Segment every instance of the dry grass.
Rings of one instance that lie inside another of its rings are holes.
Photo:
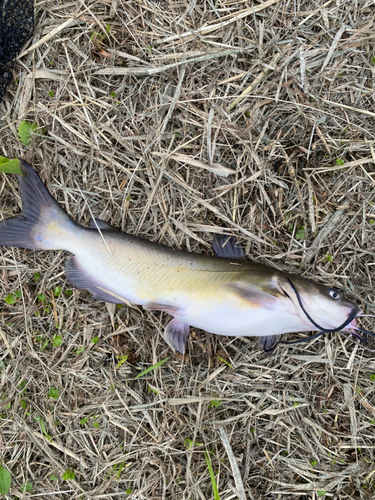
[[[36,34],[14,68],[14,79],[1,106],[1,155],[28,159],[65,209],[81,224],[89,224],[90,211],[126,231],[172,247],[207,253],[214,233],[228,227],[243,243],[249,258],[340,287],[368,313],[374,312],[374,187],[375,95],[374,2],[370,0],[303,1],[271,0],[252,9],[251,1],[200,0],[187,2],[135,0],[63,2],[43,0],[36,5]],[[316,498],[324,493],[335,499],[374,498],[374,351],[358,348],[351,340],[337,334],[302,345],[280,347],[270,359],[258,350],[256,338],[234,340],[192,330],[186,358],[171,352],[161,337],[167,317],[137,309],[109,307],[90,298],[88,293],[71,289],[64,275],[64,253],[1,249],[0,412],[0,459],[13,474],[10,498],[103,499],[212,499],[213,492],[204,452],[208,452],[222,500],[238,499]],[[2,217],[18,212],[20,204],[16,179],[2,175],[0,188]],[[17,139],[19,120],[35,121],[44,130],[27,149]],[[135,380],[134,375],[170,355],[165,365]],[[3,299],[21,289],[24,296],[9,306]],[[66,470],[75,472],[75,480],[61,479]],[[32,490],[22,493],[24,483],[32,483]],[[116,368],[125,354],[128,360]]]

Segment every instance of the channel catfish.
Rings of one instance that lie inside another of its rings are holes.
[[[23,207],[20,215],[0,222],[0,245],[37,250],[65,249],[73,255],[67,257],[65,266],[67,278],[75,288],[87,290],[98,300],[107,302],[139,305],[148,310],[165,312],[173,317],[165,327],[164,337],[168,344],[178,351],[184,353],[190,325],[215,334],[231,336],[258,336],[265,351],[271,349],[280,334],[307,331],[322,332],[344,330],[351,333],[356,329],[356,317],[362,312],[355,304],[342,296],[336,289],[309,281],[303,278],[286,274],[270,267],[249,261],[231,240],[226,246],[218,236],[214,241],[215,257],[175,250],[120,231],[97,218],[93,220],[89,229],[74,222],[50,194],[34,170],[25,161],[19,161],[22,174],[18,176]]]

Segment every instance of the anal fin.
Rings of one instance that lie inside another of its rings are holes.
[[[182,354],[186,353],[185,352],[185,345],[187,341],[189,333],[189,325],[186,324],[174,318],[173,320],[168,323],[165,329],[164,334],[164,338],[167,343],[176,350]]]

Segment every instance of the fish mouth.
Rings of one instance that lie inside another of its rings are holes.
[[[348,319],[351,318],[353,319],[343,328],[344,332],[345,330],[356,329],[357,327],[357,321],[358,317],[362,315],[364,313],[357,307],[353,307],[349,315],[348,314]]]
[[[357,326],[357,321],[360,317],[373,316],[371,315],[364,315],[360,309],[358,313],[353,319],[343,330],[349,333],[359,340],[362,345],[366,345],[367,343],[367,336],[375,337],[375,333],[368,330],[366,330]]]

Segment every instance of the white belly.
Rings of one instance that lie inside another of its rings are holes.
[[[276,309],[258,308],[238,309],[228,306],[220,306],[207,310],[202,307],[200,312],[198,307],[194,308],[193,314],[190,314],[192,307],[186,307],[186,313],[175,317],[181,321],[194,327],[199,328],[214,334],[232,336],[266,336],[305,331],[311,331],[316,329],[311,325],[306,323],[297,315],[293,312],[282,307]]]

